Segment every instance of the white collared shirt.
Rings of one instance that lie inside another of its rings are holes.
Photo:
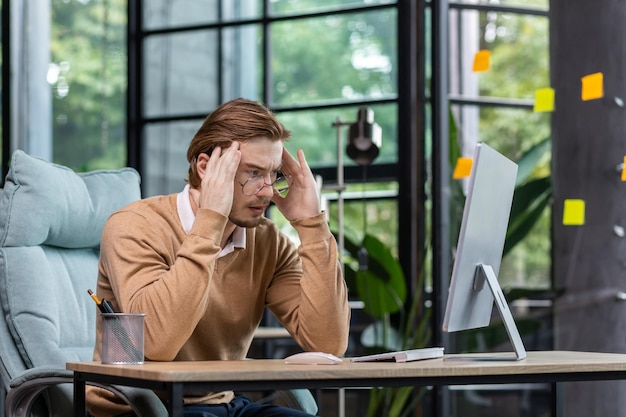
[[[188,234],[192,228],[195,218],[191,205],[189,191],[189,185],[187,184],[183,190],[177,195],[177,208],[180,220],[184,230]],[[222,250],[218,256],[221,257],[233,252],[236,247],[245,249],[246,245],[246,237],[245,228],[237,226],[233,232],[230,239],[227,244]]]

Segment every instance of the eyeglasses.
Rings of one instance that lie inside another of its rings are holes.
[[[259,175],[252,175],[244,182],[239,184],[242,186],[242,193],[246,196],[250,196],[255,195],[267,186],[271,186],[275,190],[283,197],[285,197],[292,182],[291,176],[282,174],[281,171],[270,175],[271,183],[265,183],[265,176]]]

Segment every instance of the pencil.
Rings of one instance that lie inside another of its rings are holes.
[[[94,292],[90,289],[88,289],[87,292],[96,303],[98,307],[102,313],[115,313],[115,311],[112,306],[112,304],[108,301],[104,299],[100,300]]]

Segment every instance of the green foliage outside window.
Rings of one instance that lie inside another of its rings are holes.
[[[127,20],[125,0],[95,0],[91,1],[51,1],[51,36],[50,40],[51,62],[48,72],[48,81],[52,89],[53,103],[53,161],[81,171],[103,168],[117,168],[126,165],[126,143],[125,132],[126,114],[125,97],[127,81],[126,60],[126,34]]]
[[[548,32],[549,19],[543,16],[521,15],[491,12],[480,14],[481,49],[489,49],[491,53],[491,65],[489,71],[479,74],[479,91],[482,96],[533,100],[536,89],[550,87]],[[519,159],[522,154],[551,136],[549,113],[536,113],[531,110],[496,107],[480,108],[479,123],[479,139],[494,147],[513,160]],[[504,286],[522,286],[544,288],[550,287],[550,209],[545,209],[534,229],[503,260],[499,277]],[[530,179],[550,176],[550,154],[548,146],[543,158],[535,167]],[[547,9],[546,0],[525,0],[524,6]]]

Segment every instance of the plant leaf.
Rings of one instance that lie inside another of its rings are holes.
[[[550,178],[541,178],[525,184],[517,188],[514,195],[509,223],[503,253],[503,257],[530,232],[551,200],[552,192]]]
[[[368,252],[368,268],[364,271],[358,271],[356,282],[357,291],[364,304],[364,310],[374,317],[380,317],[400,311],[404,305],[407,295],[407,287],[403,271],[398,261],[385,244],[374,236],[366,235],[363,241],[363,246]]]
[[[521,156],[517,161],[518,167],[518,172],[516,181],[516,185],[519,185],[527,181],[532,175],[538,165],[551,148],[551,140],[549,136],[532,147]]]

